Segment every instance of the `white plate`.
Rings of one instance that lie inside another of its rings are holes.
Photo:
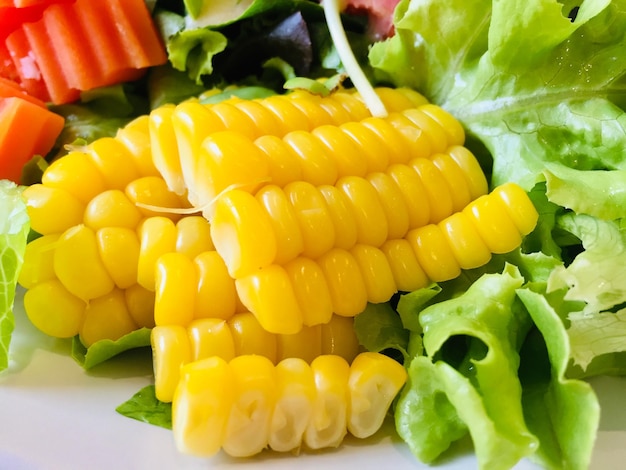
[[[209,460],[198,460],[177,454],[169,431],[121,416],[114,409],[151,381],[151,363],[147,354],[130,354],[120,357],[86,372],[70,358],[68,342],[49,338],[34,329],[23,314],[19,299],[16,303],[16,327],[11,348],[11,363],[9,369],[0,374],[0,470],[91,470],[130,469],[135,470],[264,468],[279,469],[356,468],[360,470],[392,468],[396,470],[433,468],[419,463],[396,435],[391,422],[387,422],[381,431],[371,438],[364,441],[349,439],[338,449],[317,454],[283,455],[268,452],[249,460],[235,460],[221,455]],[[618,469],[626,459],[626,407],[622,407],[626,390],[626,379],[603,377],[593,381],[602,405],[602,420],[592,464],[593,469]],[[457,445],[435,468],[443,470],[477,468],[469,442]],[[530,462],[522,461],[515,470],[536,469]]]

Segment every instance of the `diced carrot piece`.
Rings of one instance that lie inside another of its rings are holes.
[[[0,99],[0,179],[8,179],[20,184],[23,166],[35,155],[46,155],[53,146],[64,125],[64,120],[61,116],[54,113],[45,108],[24,99],[16,97]]]
[[[0,77],[0,98],[18,97],[26,100],[32,103],[42,107],[46,107],[45,102],[33,96],[28,94],[25,90],[21,88],[19,84],[11,80]]]

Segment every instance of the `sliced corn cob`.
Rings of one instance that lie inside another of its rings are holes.
[[[283,360],[275,366],[265,357],[252,355],[239,356],[229,362],[216,356],[192,362],[182,367],[180,381],[176,389],[172,405],[172,424],[176,446],[183,453],[199,456],[212,456],[222,449],[229,455],[240,457],[256,455],[267,447],[280,452],[297,451],[301,448],[318,449],[339,446],[348,432],[359,438],[371,436],[380,428],[394,398],[406,381],[406,371],[402,365],[381,353],[360,353],[351,363],[338,356],[328,355],[318,356],[310,365],[301,359],[293,358]]]
[[[197,207],[206,203],[198,192],[206,193],[207,182],[201,180],[206,171],[198,167],[198,153],[202,147],[209,147],[205,150],[211,157],[215,145],[204,145],[204,140],[212,134],[226,131],[233,139],[230,129],[234,130],[250,142],[259,137],[266,135],[284,136],[295,130],[309,131],[324,124],[338,125],[345,122],[362,120],[371,115],[358,94],[342,90],[323,98],[302,90],[284,95],[278,95],[256,100],[228,99],[218,103],[205,105],[197,100],[189,100],[176,106],[166,105],[150,112],[150,137],[154,163],[172,191],[180,195],[187,195],[191,203]],[[378,88],[379,95],[391,110],[399,111],[426,103],[425,98],[416,92],[406,89]],[[239,157],[247,156],[239,152]]]
[[[508,183],[466,205],[464,209],[435,222],[409,230],[404,237],[386,240],[381,244],[356,243],[351,249],[333,248],[309,262],[319,265],[319,269],[308,269],[326,282],[311,281],[316,287],[323,305],[328,305],[326,299],[330,298],[330,307],[320,307],[315,317],[311,312],[307,314],[308,325],[322,320],[330,312],[345,316],[354,316],[363,311],[368,302],[376,303],[388,301],[396,291],[409,291],[424,287],[429,283],[453,279],[461,273],[461,269],[469,269],[481,266],[490,260],[492,253],[507,253],[521,245],[522,237],[534,229],[538,214],[525,192],[517,185]],[[285,265],[267,264],[250,273],[234,279],[237,293],[244,306],[256,316],[263,327],[272,333],[293,334],[304,324],[303,310],[306,304],[306,297],[302,296],[297,285],[304,282],[303,276],[290,277]],[[221,241],[214,237],[214,243],[218,251]],[[223,258],[228,265],[228,254]],[[320,240],[328,239],[327,233]],[[259,245],[256,254],[263,249]]]
[[[137,283],[140,264],[140,241],[137,230],[153,213],[146,206],[179,208],[186,207],[186,200],[170,192],[152,164],[149,143],[145,138],[148,134],[147,120],[139,118],[120,130],[116,137],[99,139],[86,146],[71,149],[68,154],[52,163],[44,173],[41,183],[26,188],[24,193],[33,229],[43,236],[27,246],[25,267],[18,282],[28,289],[25,295],[25,310],[36,327],[53,336],[68,337],[78,335],[83,343],[88,346],[99,339],[116,339],[138,328],[154,326],[154,293]],[[187,235],[188,240],[180,239],[180,250],[194,250],[193,237]],[[180,214],[172,213],[162,217],[172,223],[181,218]],[[52,298],[57,308],[49,308]],[[210,243],[208,224],[205,233]],[[207,220],[199,218],[205,225]]]
[[[437,153],[445,152],[449,147],[463,144],[464,138],[463,133],[443,130],[442,126],[453,119],[442,114],[446,111],[439,110],[439,122],[417,108],[394,113],[386,118],[369,117],[360,121],[352,121],[343,126],[322,125],[310,131],[303,129],[292,130],[282,137],[274,135],[270,140],[267,135],[251,138],[235,127],[210,133],[202,138],[195,136],[195,151],[191,150],[194,145],[184,141],[186,151],[178,157],[182,162],[180,171],[167,170],[180,187],[188,189],[190,203],[203,211],[204,215],[211,219],[213,212],[212,201],[222,192],[233,187],[253,192],[268,182],[282,185],[302,180],[317,186],[326,184],[333,185],[342,177],[358,176],[363,177],[369,172],[386,170],[391,164],[406,164],[412,159],[423,160]],[[173,166],[173,133],[165,130],[153,132],[164,141],[161,152]],[[380,150],[368,158],[361,158],[360,154],[368,155],[365,147],[370,145]],[[189,130],[178,140],[189,139]],[[435,135],[427,136],[434,128],[438,131]],[[428,120],[428,128],[420,127]]]
[[[188,363],[214,356],[218,356],[227,361],[239,356],[252,355],[263,356],[275,365],[286,358],[298,358],[308,363],[321,355],[334,355],[351,362],[359,352],[359,344],[353,329],[353,319],[334,315],[325,324],[302,328],[298,333],[291,335],[276,335],[264,330],[251,312],[239,312],[227,320],[219,318],[203,318],[194,320],[186,326],[176,325],[158,325],[153,328],[151,334],[155,382],[155,392],[158,399],[163,402],[171,402],[179,379],[181,367]]]
[[[332,186],[325,185],[317,186],[307,181],[295,181],[282,188],[270,184],[260,189],[255,197],[243,188],[232,189],[219,196],[214,205],[211,222],[211,234],[215,247],[225,260],[232,277],[241,278],[255,270],[277,263],[283,263],[299,255],[316,258],[335,247],[349,248],[358,243],[379,247],[389,238],[402,238],[409,230],[431,223],[437,223],[487,191],[486,179],[474,157],[468,152],[457,151],[457,146],[452,146],[449,153],[435,155],[437,163],[427,158],[417,158],[405,164],[391,164],[384,173],[370,173],[367,177],[343,176]],[[440,168],[445,169],[451,176],[445,176]],[[348,239],[353,233],[356,237]]]

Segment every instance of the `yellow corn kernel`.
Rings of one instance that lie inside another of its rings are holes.
[[[258,138],[253,142],[257,148],[263,152],[267,162],[270,182],[280,187],[284,186],[290,182],[302,179],[302,168],[300,163],[300,159],[280,137],[273,135],[265,135]]]
[[[237,99],[234,105],[251,119],[259,135],[283,135],[283,123],[278,119],[277,115],[271,112],[267,107],[262,104],[262,101],[257,100]]]
[[[376,94],[381,98],[388,112],[399,112],[408,109],[414,108],[423,104],[427,103],[427,99],[417,92],[406,88],[375,87]]]
[[[376,133],[389,149],[389,164],[398,163],[406,163],[411,155],[411,149],[408,141],[406,135],[397,129],[387,120],[383,118],[371,117],[360,122],[362,125],[367,127]]]
[[[430,147],[431,153],[437,153],[444,152],[449,146],[448,138],[447,134],[440,124],[419,108],[411,108],[403,111],[402,114],[418,128],[422,130],[422,135],[426,137],[430,143]]]
[[[291,151],[295,153],[299,159],[300,166],[302,170],[302,176],[304,180],[316,186],[324,184],[333,184],[337,180],[338,174],[337,164],[330,154],[326,151],[323,145],[309,132],[302,130],[294,130],[284,135],[283,140]]]
[[[155,176],[145,176],[137,179],[128,184],[125,190],[125,194],[132,203],[136,205],[144,217],[149,217],[158,216],[167,217],[176,222],[181,216],[174,212],[167,212],[167,209],[177,209],[186,207],[187,203],[179,196],[169,190],[163,178]],[[149,207],[159,208],[155,211]]]
[[[491,252],[485,243],[474,225],[470,220],[465,212],[458,212],[448,217],[439,223],[440,228],[446,239],[459,265],[463,269],[472,269],[486,264],[491,258]]]
[[[439,171],[447,183],[450,189],[450,193],[452,200],[453,212],[461,211],[471,200],[471,196],[466,179],[461,169],[448,154],[440,153],[431,156],[430,159],[434,165]]]
[[[296,96],[289,95],[285,96],[278,95],[274,95],[261,100],[262,104],[277,117],[282,126],[282,130],[279,135],[284,135],[293,129],[308,130],[312,129],[312,123],[308,116],[300,106],[304,99],[296,99]],[[324,100],[319,100],[320,103]]]
[[[405,163],[411,159],[418,158],[426,158],[432,154],[432,147],[431,138],[427,137],[427,132],[416,125],[402,113],[391,113],[385,118],[396,130],[402,134],[408,145],[407,149],[409,153],[398,163]]]
[[[329,215],[333,225],[335,238],[334,241],[334,246],[338,248],[349,249],[356,244],[358,232],[356,218],[350,202],[345,194],[341,190],[334,186],[328,185],[323,185],[316,188],[325,200]]]
[[[246,276],[236,279],[235,283],[238,295],[242,302],[255,316],[263,328],[269,332],[279,334],[292,334],[297,332],[301,329],[303,322],[302,313],[288,275],[284,268],[278,265],[271,265]]]
[[[132,229],[136,228],[142,218],[142,213],[128,198],[125,193],[117,189],[112,189],[104,191],[93,198],[86,206],[84,217],[84,224],[95,230],[106,227],[123,227]]]
[[[366,161],[368,170],[372,172],[377,171],[384,171],[390,165],[390,150],[381,136],[380,136],[369,127],[362,125],[361,122],[348,122],[339,126],[343,133],[345,133],[348,137],[354,141],[360,150],[361,157]]]
[[[336,187],[347,196],[356,219],[357,233],[357,243],[360,243],[373,246],[380,246],[388,237],[388,227],[385,212],[374,188],[366,179],[357,177],[344,177],[337,182]]]
[[[114,290],[100,297],[90,300],[84,312],[84,319],[80,328],[79,333],[80,340],[87,348],[99,340],[116,340],[138,328],[134,322],[129,312],[126,304],[123,290],[116,288]]]
[[[325,99],[312,94],[305,90],[299,89],[301,90],[294,90],[286,95],[284,96],[289,99],[291,105],[295,107],[299,111],[306,116],[309,125],[308,129],[313,129],[321,125],[333,123],[334,121],[328,110],[321,106],[319,103]],[[283,132],[282,136],[287,132]],[[294,130],[293,128],[289,130]]]
[[[228,325],[224,320],[217,318],[203,318],[194,320],[187,326],[191,355],[191,361],[207,358],[213,356],[218,356],[228,361],[235,357],[235,346],[233,337],[230,329]]]
[[[227,130],[210,134],[202,143],[198,156],[195,162],[195,170],[192,178],[195,178],[194,185],[200,208],[207,214],[211,214],[212,210],[211,202],[223,191],[234,188],[252,192],[265,182],[269,181],[269,167],[263,153],[254,145],[253,141],[239,132]]]
[[[300,222],[295,210],[284,191],[278,186],[272,184],[262,187],[255,195],[257,199],[265,211],[269,216],[273,227],[277,242],[277,251],[275,261],[278,264],[283,264],[293,259],[303,252],[304,248],[303,234],[300,228]]]
[[[405,383],[407,378],[407,373],[403,365],[382,354],[370,352],[363,352],[352,361],[348,380],[349,396],[349,405],[347,427],[349,432],[357,438],[365,438],[370,436],[380,429],[393,400]]]
[[[405,239],[395,239],[386,241],[381,247],[381,250],[386,256],[392,271],[397,289],[403,292],[411,292],[420,288],[426,287],[430,282],[426,274],[420,265],[409,241]]]
[[[69,228],[82,222],[85,205],[85,202],[80,200],[66,190],[61,188],[50,187],[42,184],[34,184],[25,188],[22,194],[26,204],[31,226],[34,231],[43,235],[63,232]]]
[[[222,101],[217,103],[210,105],[211,112],[215,114],[222,122],[226,129],[236,129],[237,131],[252,140],[260,135],[252,119],[237,107],[234,103],[227,101]]]
[[[337,177],[347,176],[351,175],[356,176],[365,176],[368,170],[367,162],[362,156],[359,148],[352,139],[338,127],[327,124],[318,127],[312,130],[311,134],[323,145],[325,150],[335,162],[337,167]]]
[[[284,268],[293,286],[293,290],[302,313],[303,325],[308,326],[326,323],[332,317],[333,309],[332,300],[327,282],[323,272],[318,264],[314,261],[305,257],[298,257],[285,264]]]
[[[175,251],[176,237],[176,228],[173,222],[169,218],[157,216],[145,219],[140,225],[138,229],[138,236],[140,243],[140,247],[139,258],[137,264],[137,282],[148,290],[155,291],[156,264],[158,259],[161,255]]]
[[[439,124],[440,127],[445,131],[447,138],[448,146],[459,145],[463,145],[465,141],[465,132],[460,122],[449,113],[439,106],[429,103],[425,103],[418,107],[419,111],[427,115]]]
[[[141,328],[152,328],[155,326],[154,319],[154,315],[155,293],[138,284],[134,284],[124,290],[125,298],[128,310],[130,315],[137,326]]]
[[[430,160],[424,159],[415,159],[410,162],[411,167],[416,171],[424,185],[428,202],[430,209],[430,217],[429,222],[436,223],[442,220],[453,212],[453,203],[451,194],[452,190],[448,185],[442,174]]]
[[[302,255],[315,258],[332,248],[335,242],[335,228],[326,201],[314,185],[305,181],[298,181],[287,184],[284,189],[285,194],[293,208],[299,225],[303,243]]]
[[[198,282],[196,268],[192,260],[183,254],[175,252],[168,252],[158,257],[155,266],[155,299],[154,316],[156,325],[167,325],[172,324],[187,325],[193,320],[196,301],[196,294]]]
[[[378,248],[362,244],[358,244],[350,250],[358,265],[364,281],[367,291],[368,301],[372,303],[380,303],[388,301],[397,290],[392,270],[390,265],[384,253]]]
[[[499,198],[504,204],[508,214],[522,235],[526,235],[533,231],[536,225],[538,218],[538,213],[527,193],[518,185],[514,183],[506,183],[495,188],[492,192],[493,196]]]
[[[90,143],[86,149],[86,152],[98,169],[104,181],[106,188],[123,190],[128,183],[142,175],[136,165],[129,151],[120,141],[112,137],[101,137]]]
[[[257,354],[266,357],[275,364],[277,361],[277,350],[276,335],[272,334],[264,329],[254,315],[250,312],[242,312],[236,314],[227,321],[231,331],[235,345],[235,355]]]
[[[202,143],[209,133],[226,129],[225,125],[215,114],[210,111],[210,107],[193,101],[187,101],[177,105],[171,117],[174,132],[177,145],[177,151],[182,177],[185,183],[187,191],[187,196],[191,204],[195,206],[199,205],[197,194],[195,171],[195,163]]]
[[[354,120],[354,118],[349,114],[348,110],[343,103],[338,100],[334,99],[334,95],[332,94],[321,100],[320,100],[318,105],[324,109],[331,117],[331,124],[336,125]]]
[[[222,447],[227,454],[236,457],[249,457],[262,451],[267,445],[272,415],[276,400],[276,395],[274,366],[270,360],[262,356],[248,355],[235,357],[229,364],[234,380],[234,398],[226,424],[224,439]]]
[[[294,334],[282,335],[277,335],[277,361],[292,357],[297,357],[302,359],[309,363],[317,357],[321,355],[321,325],[315,325],[311,326],[305,326],[298,332]]]
[[[24,288],[29,289],[35,286],[41,282],[56,279],[56,275],[54,271],[54,253],[55,247],[60,235],[58,234],[51,234],[42,236],[31,241],[27,244],[25,249],[22,267],[18,276],[18,283]]]
[[[388,234],[387,238],[392,239],[402,238],[407,232],[409,228],[409,211],[401,190],[396,183],[393,178],[386,173],[380,172],[375,172],[367,175],[367,180],[376,192],[384,211],[388,229]]]
[[[438,225],[431,224],[410,231],[406,237],[414,251],[418,262],[426,274],[432,281],[437,282],[453,279],[459,276],[461,272],[460,267],[446,238]]]
[[[39,283],[26,291],[23,299],[25,311],[30,321],[37,329],[50,336],[60,338],[70,338],[78,334],[81,325],[83,321],[86,303],[72,294],[57,279],[50,279]]]
[[[180,195],[184,195],[186,187],[183,179],[178,152],[177,140],[172,123],[172,117],[175,107],[172,103],[158,107],[149,113],[150,120],[149,127],[150,142],[153,162],[165,181],[168,188],[173,192]]]
[[[328,285],[333,305],[333,311],[339,315],[353,317],[365,309],[367,302],[367,290],[357,262],[352,254],[348,251],[335,248],[322,255],[317,261],[321,268]]]
[[[467,180],[468,186],[470,193],[471,201],[482,195],[487,194],[488,190],[488,183],[484,173],[474,155],[465,147],[459,145],[455,145],[448,148],[445,153],[448,153],[461,169]]]
[[[409,228],[415,228],[427,224],[430,219],[431,210],[424,184],[415,170],[406,165],[395,164],[389,167],[386,172],[394,181],[402,193],[406,205],[408,209],[409,219]]]
[[[219,452],[224,440],[226,425],[229,418],[234,398],[235,383],[232,371],[228,363],[217,356],[190,363],[182,367],[180,375],[181,379],[176,389],[172,405],[172,427],[174,439],[177,449],[184,454],[206,457],[212,456]]]
[[[51,163],[44,172],[42,176],[42,184],[52,188],[60,188],[66,190],[80,201],[87,204],[92,198],[106,189],[104,180],[97,167],[85,152],[72,151]]]
[[[304,441],[309,449],[319,449],[329,447],[336,447],[340,444],[347,433],[348,405],[348,383],[350,367],[347,361],[339,356],[325,355],[317,357],[311,364],[317,392],[315,397],[311,419],[304,434]]]
[[[350,119],[358,122],[371,116],[371,113],[363,101],[354,93],[338,91],[328,96],[328,98],[335,102],[338,102],[347,113]]]
[[[59,237],[54,254],[53,264],[56,276],[63,284],[69,292],[81,299],[86,301],[109,293],[115,285],[100,257],[96,234],[93,230],[83,225],[77,225],[67,230]]]
[[[354,319],[350,317],[345,317],[338,315],[333,315],[329,322],[321,325],[321,354],[326,355],[336,355],[341,357],[350,363],[360,351],[360,345],[354,329]]]
[[[172,402],[177,385],[181,377],[181,367],[191,362],[191,348],[187,330],[185,327],[177,325],[167,325],[165,326],[155,326],[151,331],[151,342],[155,383],[155,394],[157,399],[166,403]]]
[[[186,216],[177,221],[176,226],[176,251],[192,258],[204,252],[213,250],[214,248],[210,233],[210,226],[206,218],[199,216]]]
[[[308,363],[298,358],[287,358],[279,362],[275,368],[277,398],[272,416],[269,432],[268,443],[269,447],[275,451],[281,452],[296,451],[300,448],[304,433],[310,421],[315,397],[315,384],[313,372]]]
[[[246,191],[234,189],[223,194],[216,200],[214,216],[211,222],[211,236],[215,247],[227,266],[230,275],[234,278],[243,277],[258,269],[269,266],[276,259],[277,247],[276,237],[269,217],[255,197]]]
[[[131,156],[140,175],[145,176],[160,176],[160,174],[154,165],[152,158],[152,153],[150,143],[150,131],[149,133],[150,120],[149,115],[145,114],[136,118],[117,131],[115,139],[124,146]]]
[[[135,284],[137,280],[137,269],[139,258],[140,246],[136,231],[123,227],[105,227],[100,229],[96,233],[96,238],[98,247],[98,251],[103,264],[116,286],[122,289],[125,289]]]
[[[488,194],[481,197],[471,202],[463,211],[474,225],[484,242],[492,253],[506,253],[514,249],[520,245],[522,240],[522,236],[509,215],[502,199],[492,194]]]
[[[217,318],[227,320],[237,311],[237,296],[234,279],[229,274],[223,260],[216,251],[206,251],[196,256],[193,260],[196,270],[197,286],[196,284],[194,318]]]

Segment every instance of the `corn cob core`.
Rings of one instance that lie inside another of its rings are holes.
[[[182,367],[180,381],[176,389],[172,405],[172,420],[175,443],[181,452],[198,456],[212,456],[222,448],[227,454],[238,457],[247,457],[257,454],[267,447],[280,452],[338,447],[348,432],[359,438],[371,436],[379,429],[394,398],[406,381],[406,372],[403,366],[388,357],[378,353],[365,352],[358,355],[351,363],[336,355],[320,355],[309,364],[298,358],[285,359],[274,365],[264,356],[244,355],[228,361],[216,356],[192,362]]]

